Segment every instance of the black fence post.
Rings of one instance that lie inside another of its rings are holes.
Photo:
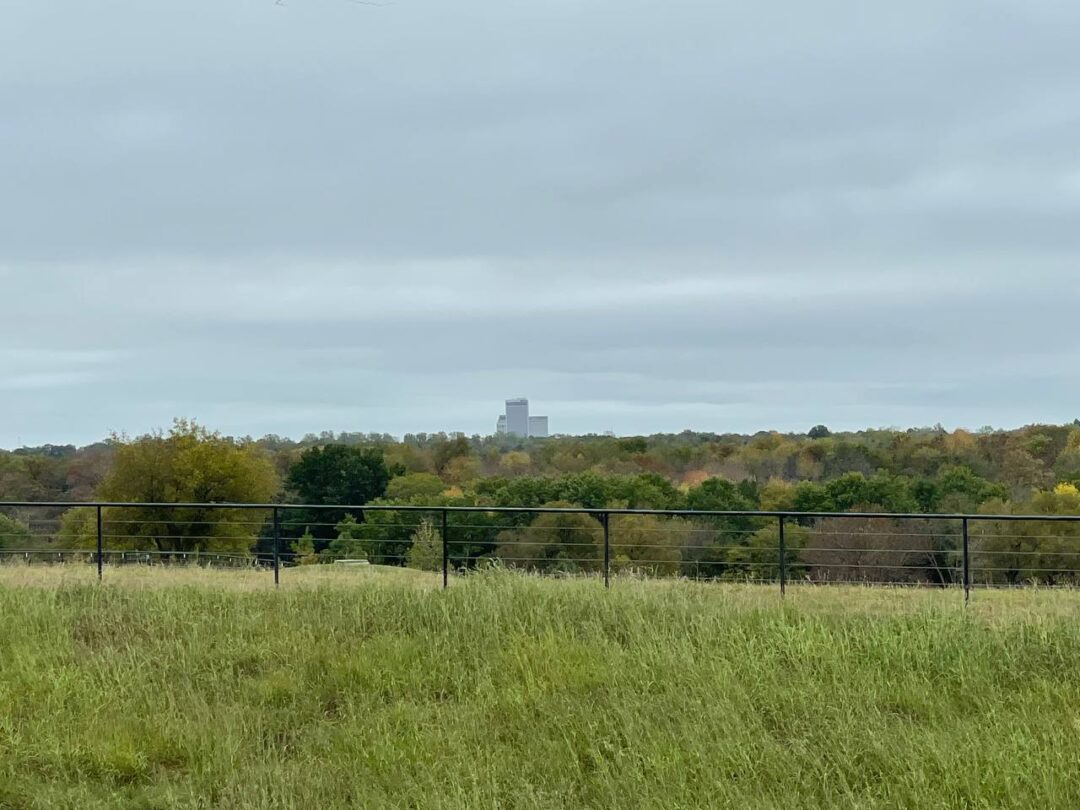
[[[280,585],[280,547],[281,535],[280,512],[279,508],[275,506],[273,509],[273,553],[274,583],[276,587]]]
[[[603,571],[605,588],[610,588],[610,514],[606,512],[602,514],[603,540],[604,546],[603,551],[604,557],[603,564],[604,568]]]
[[[103,578],[103,510],[101,505],[96,506],[96,539],[97,561],[97,575],[100,583]]]
[[[449,538],[448,515],[448,510],[442,509],[441,515],[442,564],[443,588],[448,588],[449,582]]]
[[[965,604],[970,603],[971,578],[970,555],[969,530],[969,521],[966,516],[962,521],[963,564],[963,581]]]
[[[785,516],[779,516],[779,569],[781,597],[786,598],[787,574],[786,545],[785,534]]]

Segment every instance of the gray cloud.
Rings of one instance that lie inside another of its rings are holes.
[[[0,294],[0,443],[93,440],[109,430],[145,431],[183,413],[235,433],[299,433],[320,429],[490,431],[502,397],[528,393],[564,431],[740,430],[893,424],[1007,424],[1075,418],[1080,385],[1073,374],[1080,202],[1076,31],[1080,9],[1063,3],[915,2],[889,9],[853,3],[438,2],[407,0],[380,9],[339,0],[195,0],[172,4],[10,1],[0,33]]]

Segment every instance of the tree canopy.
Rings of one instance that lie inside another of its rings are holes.
[[[405,469],[395,466],[392,470],[386,463],[383,450],[377,447],[367,448],[335,443],[310,448],[303,451],[289,470],[286,482],[289,499],[301,504],[355,507],[366,504],[385,495],[392,478],[403,473]],[[316,551],[322,552],[338,534],[337,527],[347,516],[362,522],[364,513],[356,509],[302,509],[286,510],[284,518],[284,533],[286,537],[298,536],[301,531],[312,534]]]
[[[95,493],[99,499],[112,502],[197,504],[206,503],[267,503],[280,489],[280,480],[266,452],[255,444],[235,441],[187,420],[177,420],[169,432],[150,434],[133,439],[114,436],[112,466]],[[249,511],[194,506],[181,508],[134,507],[105,509],[103,518],[110,548],[145,549],[167,552],[229,551],[245,553],[250,550],[264,515]],[[96,527],[88,510],[75,510],[67,514],[62,533],[76,544],[88,547],[96,543]]]
[[[559,502],[589,509],[646,508],[705,511],[884,512],[924,513],[1080,511],[1067,494],[1080,482],[1080,424],[1036,425],[1009,431],[929,428],[840,432],[817,425],[805,433],[762,432],[752,435],[692,433],[617,438],[600,436],[556,437],[544,440],[415,433],[400,440],[381,434],[323,432],[295,441],[275,436],[257,440],[228,438],[181,419],[170,431],[131,439],[120,437],[85,448],[56,445],[0,453],[0,498],[12,500],[229,501],[302,502],[353,508],[283,510],[284,541],[308,560],[364,547],[385,561],[405,560],[416,536],[430,541],[430,531],[419,531],[424,514],[367,511],[366,504],[426,506],[455,505],[538,507]],[[738,570],[768,571],[771,563],[754,550],[775,540],[758,518],[719,516],[682,525],[669,521],[627,521],[618,563],[624,570],[667,571],[735,577]],[[217,549],[269,551],[272,534],[264,516],[170,510],[170,518],[153,511],[126,510],[123,519],[107,513],[109,544],[115,548],[151,548],[163,551]],[[530,515],[455,515],[451,527],[451,564],[468,567],[532,532],[559,537],[557,519],[530,528]],[[1073,556],[1059,550],[1040,560],[1039,543],[1070,532],[1055,527],[1054,532],[1029,532],[1034,548],[1012,548],[1013,555],[1041,562],[1040,568],[1019,565],[1000,576],[1035,574]],[[950,573],[946,535],[935,526],[925,548],[912,549]],[[75,510],[63,521],[66,537],[89,543],[88,510]],[[809,546],[803,572],[812,577],[829,569]],[[980,547],[987,555],[1011,550],[982,537]],[[823,534],[813,541],[820,553],[838,554]],[[880,527],[880,537],[899,539],[904,533],[895,527]],[[865,560],[880,552],[866,535]],[[663,537],[646,556],[646,535]],[[680,536],[680,561],[676,567],[671,544]],[[48,542],[36,527],[31,543]],[[795,522],[802,529],[814,529],[810,518]],[[44,509],[45,520],[59,516]]]

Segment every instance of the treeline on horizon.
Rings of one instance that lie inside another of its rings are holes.
[[[831,512],[1080,514],[1080,423],[973,432],[935,428],[836,433],[821,425],[804,434],[759,433],[754,435],[689,433],[623,438],[592,436],[537,440],[437,434],[408,435],[402,441],[380,434],[326,433],[294,441],[272,436],[257,440],[225,437],[180,419],[170,431],[136,438],[118,437],[88,447],[48,446],[0,453],[0,501],[253,502],[443,506],[496,506]],[[753,518],[712,520],[625,516],[612,524],[613,563],[619,570],[729,578],[775,577],[776,525]],[[891,581],[952,581],[956,570],[956,527],[927,522],[917,533],[896,521],[860,526],[849,518],[841,528],[832,521],[798,521],[788,536],[793,574],[817,580],[865,578],[870,570]],[[441,560],[440,538],[429,518],[416,513],[359,511],[344,514],[288,509],[283,526],[291,561],[305,564],[359,555],[378,563],[432,567]],[[588,515],[494,516],[484,513],[456,519],[453,558],[456,567],[472,567],[490,560],[543,570],[597,570],[602,540],[600,524]],[[126,508],[123,519],[109,513],[109,547],[188,553],[219,551],[265,554],[271,538],[265,523],[253,527],[238,514],[136,514]],[[1006,530],[989,524],[975,543],[989,581],[1073,582],[1080,567],[1080,529],[1074,524],[1018,524]],[[0,547],[85,547],[92,540],[88,509],[63,514],[11,509],[0,517]]]
[[[400,474],[436,475],[446,491],[482,489],[489,493],[523,478],[550,479],[586,473],[601,477],[652,475],[661,477],[683,494],[713,477],[737,483],[741,492],[762,507],[762,491],[784,484],[826,483],[855,472],[867,479],[908,479],[888,488],[888,499],[877,503],[885,511],[930,511],[933,506],[972,510],[989,495],[979,489],[953,493],[943,480],[959,474],[997,485],[994,495],[1014,500],[1063,482],[1080,484],[1080,422],[1063,425],[1034,425],[1015,430],[948,431],[942,428],[880,429],[834,434],[821,425],[804,434],[762,432],[752,435],[696,433],[662,434],[645,437],[580,436],[534,440],[439,434],[410,434],[399,440],[387,434],[335,433],[310,434],[297,441],[271,435],[261,439],[218,437],[265,455],[284,483],[290,469],[307,449],[329,445],[381,450],[388,468]],[[154,437],[116,437],[89,446],[51,445],[0,452],[0,501],[93,500],[116,460],[117,448]],[[195,424],[179,419],[173,429],[197,429]],[[823,511],[848,508],[843,504],[824,504]],[[766,502],[777,496],[766,492]]]

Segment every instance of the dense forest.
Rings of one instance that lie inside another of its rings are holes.
[[[625,438],[590,436],[536,440],[436,434],[392,436],[355,433],[310,435],[297,442],[275,436],[233,439],[179,419],[170,431],[134,439],[120,436],[88,447],[48,446],[0,453],[0,501],[72,501],[345,504],[630,508],[713,510],[867,511],[933,513],[1080,514],[1080,425],[1036,425],[1017,430],[948,431],[941,428],[833,433],[821,425],[802,435],[765,432],[754,435],[688,433]],[[754,519],[695,520],[623,516],[612,525],[615,565],[626,570],[735,577],[772,577],[775,573],[776,526]],[[955,577],[956,528],[929,521],[916,532],[896,521],[863,526],[806,520],[791,526],[788,539],[795,573],[813,578],[851,578],[874,570],[894,582]],[[432,566],[439,537],[431,520],[420,513],[288,509],[282,530],[293,562],[315,562],[360,555],[380,563]],[[477,514],[457,518],[453,555],[456,565],[471,566],[490,559],[541,569],[594,570],[601,541],[600,524],[589,516],[516,516]],[[108,514],[110,547],[188,553],[226,550],[245,554],[266,552],[270,535],[265,520],[223,510],[124,510],[124,515]],[[1005,528],[986,524],[975,545],[989,579],[1011,582],[1034,577],[1049,582],[1072,581],[1080,563],[1073,524],[1040,525],[1024,523]],[[6,509],[0,516],[0,548],[86,548],[93,532],[91,510]]]
[[[932,428],[831,433],[822,425],[804,434],[761,433],[750,435],[689,433],[623,438],[593,436],[561,437],[539,440],[436,434],[406,435],[401,441],[389,435],[329,432],[295,441],[274,436],[228,440],[268,458],[282,482],[306,449],[334,445],[379,450],[396,476],[423,474],[435,494],[473,492],[490,496],[523,492],[531,485],[557,486],[552,482],[571,476],[622,477],[660,477],[674,493],[648,506],[669,507],[709,479],[720,478],[739,484],[739,491],[755,506],[774,508],[787,499],[805,497],[819,488],[798,487],[801,482],[822,485],[853,474],[878,483],[872,494],[877,505],[889,511],[973,508],[989,498],[1026,499],[1034,491],[1065,482],[1080,483],[1080,421],[1067,426],[1037,425],[1011,431],[981,430],[977,432]],[[118,448],[137,440],[116,437],[90,446],[51,445],[0,452],[0,499],[10,501],[93,500],[113,467]],[[820,508],[846,508],[847,504],[820,504]]]

